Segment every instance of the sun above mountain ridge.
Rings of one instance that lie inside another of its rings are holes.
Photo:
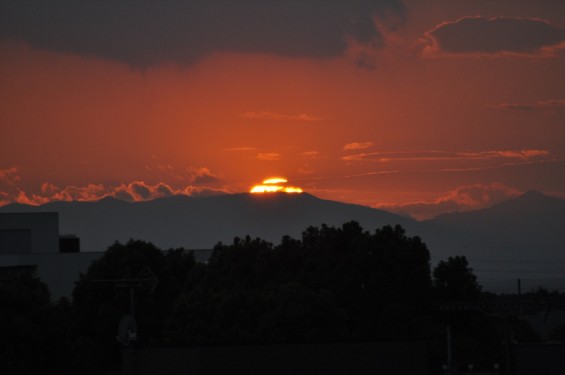
[[[250,189],[250,193],[255,193],[253,194],[262,193],[273,193],[277,192],[292,193],[302,193],[303,191],[300,187],[288,186],[283,185],[288,182],[287,179],[280,177],[274,177],[263,180],[262,184],[255,185]]]

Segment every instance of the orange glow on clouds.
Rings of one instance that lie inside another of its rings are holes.
[[[565,126],[565,87],[564,52],[547,59],[540,45],[557,50],[550,38],[562,39],[564,2],[540,0],[509,5],[496,2],[442,2],[440,12],[436,2],[405,1],[408,18],[392,30],[386,28],[388,20],[366,16],[383,23],[373,34],[380,42],[351,44],[340,56],[289,56],[283,36],[265,49],[237,48],[254,44],[255,37],[235,43],[233,48],[215,36],[195,35],[206,54],[191,63],[173,62],[145,47],[140,53],[156,63],[146,67],[99,55],[93,39],[81,41],[95,47],[92,54],[79,47],[50,49],[42,40],[37,44],[0,29],[0,204],[65,200],[96,200],[108,195],[130,201],[142,201],[172,195],[202,196],[223,193],[308,192],[321,198],[390,209],[397,206],[417,217],[485,205],[479,198],[474,205],[458,200],[450,206],[443,199],[463,187],[478,186],[489,193],[491,184],[502,184],[509,190],[494,190],[497,194],[534,189],[565,196]],[[554,32],[538,35],[541,41],[525,52],[531,57],[501,55],[500,48],[521,48],[529,24]],[[492,16],[511,17],[504,21],[516,32],[514,39],[494,32],[492,40],[480,36],[493,25]],[[291,181],[262,182],[256,176],[270,177],[292,175]],[[24,36],[37,28],[13,23]],[[139,34],[141,46],[161,39],[146,40]],[[21,8],[0,1],[0,8]],[[470,50],[480,45],[483,57]],[[457,26],[474,32],[459,34]],[[366,55],[376,63],[357,58]],[[427,47],[438,50],[427,56]],[[52,35],[54,46],[62,46]],[[441,44],[451,40],[460,44]],[[290,187],[300,181],[301,188]]]
[[[270,178],[263,181],[262,184],[253,186],[250,191],[250,193],[272,193],[276,192],[293,193],[301,193],[304,191],[298,187],[286,186],[282,186],[279,184],[284,184],[288,181],[284,178],[276,177],[274,178]]]

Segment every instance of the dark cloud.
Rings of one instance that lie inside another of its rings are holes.
[[[186,170],[192,175],[190,179],[191,184],[197,186],[208,186],[208,187],[212,186],[217,187],[221,183],[221,179],[213,174],[208,168],[204,167],[196,168],[193,167]]]
[[[400,0],[350,0],[318,1],[314,0],[292,1],[266,0],[224,1],[163,1],[124,0],[114,1],[0,1],[0,34],[2,38],[25,40],[35,47],[62,52],[69,52],[121,61],[137,66],[150,66],[164,61],[190,64],[207,54],[216,51],[229,51],[249,53],[266,53],[286,56],[323,58],[341,55],[346,51],[348,37],[363,43],[371,42],[376,46],[382,45],[382,38],[373,21],[373,17],[402,19],[404,9]]]
[[[111,195],[117,199],[125,201],[131,202],[135,201],[135,199],[128,191],[122,190],[117,190]]]
[[[204,174],[202,175],[196,176],[191,183],[197,186],[210,185],[216,186],[221,180],[218,178],[212,175],[208,174]]]
[[[435,52],[462,53],[479,53],[494,54],[504,52],[522,54],[535,54],[546,48],[565,42],[565,30],[554,26],[544,20],[532,18],[511,18],[501,17],[495,18],[473,17],[465,17],[453,22],[444,22],[425,34],[431,44],[431,50]]]
[[[158,184],[156,190],[159,195],[165,197],[172,196],[174,193],[171,187],[163,183],[159,183],[161,184]]]
[[[207,188],[191,186],[188,186],[184,189],[183,194],[193,197],[207,197],[223,195],[229,194],[225,191],[220,189]]]
[[[142,199],[145,200],[150,198],[152,193],[151,189],[144,183],[142,182],[135,182],[130,185],[130,187],[134,194],[138,196]]]
[[[133,201],[145,201],[158,198],[170,196],[176,194],[183,194],[179,191],[176,191],[168,185],[162,182],[160,182],[155,185],[148,184],[143,181],[134,181],[129,183],[123,183],[118,186],[112,186],[102,187],[98,193],[98,197],[100,198],[104,196],[110,195],[122,200]],[[93,195],[84,200],[95,200]]]

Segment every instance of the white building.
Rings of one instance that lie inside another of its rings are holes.
[[[76,280],[81,272],[85,273],[92,261],[100,258],[104,252],[80,252],[80,240],[74,236],[59,236],[59,217],[57,212],[40,212],[38,213],[0,213],[0,273],[3,269],[28,269],[48,285],[52,299],[56,300],[63,296],[70,297]]]

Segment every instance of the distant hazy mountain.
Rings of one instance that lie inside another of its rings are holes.
[[[537,191],[530,191],[516,198],[495,205],[489,208],[469,212],[444,214],[422,223],[425,233],[432,238],[437,234],[443,234],[440,241],[461,242],[464,247],[474,245],[474,256],[508,259],[509,255],[513,259],[530,259],[535,258],[537,253],[547,253],[547,251],[556,251],[553,255],[557,258],[565,259],[565,201],[557,198],[547,196]]]
[[[219,241],[231,243],[234,237],[248,235],[262,238],[278,244],[284,234],[299,237],[308,226],[325,224],[335,226],[351,220],[359,221],[367,230],[373,230],[387,224],[400,224],[407,228],[413,228],[417,223],[413,220],[401,217],[388,212],[367,207],[319,199],[309,194],[265,194],[261,195],[244,193],[240,194],[193,198],[186,196],[176,196],[144,202],[131,203],[110,198],[106,198],[96,202],[53,202],[38,207],[22,205],[10,205],[0,208],[4,212],[19,212],[58,211],[60,220],[60,232],[66,234],[75,234],[81,238],[82,251],[103,251],[116,240],[123,242],[131,238],[147,240],[162,248],[183,247],[192,249],[211,248]]]
[[[427,244],[436,260],[455,255],[466,255],[483,285],[500,285],[504,281],[506,285],[505,290],[515,290],[516,279],[521,278],[526,290],[541,286],[565,290],[565,200],[547,196],[537,191],[530,191],[518,197],[481,210],[459,213],[444,214],[420,224],[419,232]]]
[[[500,203],[489,208],[470,212],[445,214],[431,220],[420,222],[384,211],[362,206],[320,199],[308,194],[240,194],[193,198],[185,196],[176,196],[144,202],[131,203],[109,198],[94,202],[53,202],[38,207],[15,204],[1,207],[0,212],[30,212],[59,211],[61,234],[75,234],[81,238],[82,251],[103,251],[116,240],[124,242],[131,238],[150,241],[162,248],[181,247],[192,249],[210,249],[218,242],[231,243],[234,237],[248,235],[279,243],[284,234],[298,238],[308,226],[325,224],[336,227],[350,220],[356,220],[367,230],[372,231],[385,225],[401,224],[410,236],[418,235],[427,243],[434,263],[449,256],[463,255],[467,257],[483,285],[490,286],[505,280],[508,289],[514,290],[516,277],[523,279],[527,286],[546,285],[541,279],[549,278],[559,283],[556,287],[565,288],[565,201],[533,191],[516,198]]]

